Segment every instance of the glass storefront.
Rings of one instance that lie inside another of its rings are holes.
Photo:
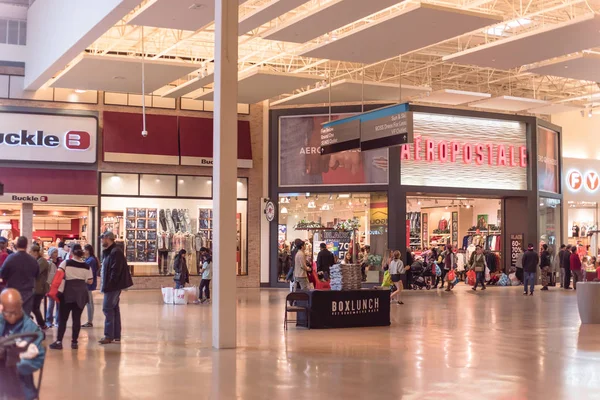
[[[213,235],[213,210],[211,177],[203,176],[186,176],[143,174],[102,173],[101,178],[100,231],[113,231],[125,253],[134,275],[172,275],[175,255],[181,250],[185,248],[188,268],[191,274],[198,274],[201,261],[199,255],[200,248],[204,247],[212,249]],[[239,177],[237,188],[237,275],[247,275],[247,217],[248,179]]]
[[[583,246],[590,256],[597,256],[599,252],[598,245],[597,231],[599,210],[597,202],[583,201],[567,201],[567,234],[568,236],[567,243],[572,245]]]
[[[386,193],[287,193],[279,195],[278,238],[279,255],[278,272],[278,281],[283,282],[292,264],[290,252],[294,239],[301,239],[307,242],[307,259],[315,261],[321,243],[326,243],[329,249],[341,262],[348,252],[353,257],[353,261],[367,265],[363,278],[365,282],[374,283],[379,282],[382,269],[383,256],[388,247],[388,202]],[[365,248],[371,249],[366,253]]]
[[[561,199],[545,198],[540,198],[539,211],[539,226],[538,230],[539,234],[539,238],[538,249],[544,244],[547,244],[551,255],[556,255],[562,242],[561,232],[560,228],[561,224]]]

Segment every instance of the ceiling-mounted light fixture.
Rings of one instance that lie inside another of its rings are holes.
[[[309,209],[313,209],[316,208],[316,205],[314,201],[309,201],[308,206]]]
[[[421,205],[421,203],[420,199],[417,199],[417,204],[420,205]]]
[[[329,211],[330,209],[330,208],[329,204],[325,203],[320,209],[323,211]]]
[[[592,118],[593,114],[593,110],[591,107],[590,110],[588,112],[588,117],[591,118]]]
[[[470,208],[470,204],[467,204],[466,207],[468,210]]]
[[[333,194],[330,194],[329,196],[329,200],[332,200],[333,198]]]

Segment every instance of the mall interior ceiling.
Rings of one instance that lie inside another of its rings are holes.
[[[545,115],[579,109],[584,113],[594,113],[600,96],[600,14],[600,3],[590,0],[368,0],[239,0],[239,103],[254,103],[270,99],[271,108],[330,103],[386,103],[403,101],[491,111]],[[50,28],[32,29],[32,24],[42,24],[51,10],[46,1],[29,1],[28,20],[25,90],[51,87],[81,90],[113,90],[141,93],[141,62],[145,60],[145,91],[164,97],[212,100],[215,31],[214,20],[214,0],[115,0],[84,10],[71,10],[71,17],[82,18],[77,37],[62,38],[63,49],[39,56],[40,47],[53,45],[44,39]],[[27,1],[5,1],[1,2],[27,6]],[[52,24],[56,28],[61,17]]]

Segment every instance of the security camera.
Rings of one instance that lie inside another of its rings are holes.
[[[148,135],[148,131],[143,130],[141,133],[142,137],[147,137]]]

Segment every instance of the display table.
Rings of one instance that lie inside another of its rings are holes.
[[[308,292],[310,299],[311,321],[311,329],[383,326],[390,326],[390,290],[345,290],[341,291],[329,290],[314,290]],[[297,326],[307,326],[306,319],[299,314]]]
[[[583,324],[600,324],[600,307],[597,306],[600,304],[600,282],[577,282],[577,301],[580,318]]]

